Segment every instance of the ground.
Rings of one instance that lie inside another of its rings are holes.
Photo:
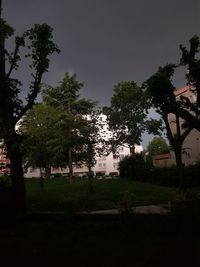
[[[72,185],[67,184],[66,181],[60,180],[51,181],[47,183],[44,192],[40,192],[39,181],[33,180],[29,180],[27,183],[29,206],[29,216],[24,220],[20,222],[5,222],[1,221],[0,234],[0,246],[1,262],[8,266],[19,263],[28,266],[76,266],[132,266],[136,267],[179,266],[183,267],[186,266],[195,267],[200,265],[200,247],[199,238],[200,230],[199,226],[200,222],[200,216],[198,212],[194,212],[190,210],[180,210],[167,215],[137,215],[133,213],[124,212],[116,216],[81,216],[74,211],[82,210],[85,205],[84,200],[90,209],[110,207],[119,203],[127,204],[126,199],[130,204],[132,200],[136,203],[143,203],[149,201],[153,203],[170,200],[175,197],[176,193],[174,189],[158,187],[146,184],[123,181],[100,181],[95,183],[95,194],[88,202],[87,197],[87,183],[83,182],[78,182]],[[55,211],[56,206],[60,211],[72,204],[73,209],[69,209],[65,214],[36,213],[36,211]],[[113,201],[117,196],[121,198],[120,202]],[[127,197],[133,191],[135,197]],[[48,203],[50,199],[52,203]],[[93,204],[90,202],[94,200]]]

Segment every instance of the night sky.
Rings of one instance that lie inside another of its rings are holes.
[[[99,105],[108,105],[112,94],[113,86],[121,81],[130,80],[135,80],[139,85],[157,70],[158,66],[168,63],[177,63],[180,55],[179,48],[179,44],[188,45],[188,40],[195,34],[200,35],[200,1],[196,0],[185,1],[181,0],[91,0],[36,0],[32,1],[28,0],[3,0],[3,16],[11,26],[15,28],[18,35],[36,23],[46,23],[54,28],[54,39],[61,50],[61,53],[52,57],[49,71],[45,76],[43,81],[49,84],[54,85],[63,78],[65,72],[76,73],[79,80],[84,82],[84,87],[81,92],[82,96],[99,101]],[[185,86],[184,70],[180,70],[176,74],[174,81],[176,87]],[[144,144],[149,139],[145,137]],[[25,77],[24,84],[28,83]],[[23,92],[27,91],[24,85]]]

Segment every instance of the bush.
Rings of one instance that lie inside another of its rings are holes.
[[[54,177],[52,178],[61,178],[62,176],[62,174],[60,173],[55,173],[51,175]]]
[[[175,166],[163,168],[159,168],[151,167],[148,163],[144,161],[143,157],[139,153],[134,155],[125,157],[120,163],[119,166],[120,173],[120,177],[124,179],[131,179],[133,180],[147,182],[158,185],[172,187],[179,187],[181,183],[179,173],[177,167]],[[200,164],[189,166],[185,166],[182,179],[184,180],[184,184],[186,188],[191,187],[200,186],[200,175],[199,177],[200,169]]]
[[[105,173],[101,172],[96,172],[96,177],[105,176]]]
[[[111,172],[110,171],[109,176],[118,176],[118,172]]]
[[[172,187],[179,187],[180,183],[180,180],[176,166],[171,166],[173,167],[159,168],[152,168],[149,172],[149,181],[154,184],[159,185],[167,186]]]
[[[149,168],[148,164],[144,161],[143,156],[140,154],[133,154],[135,155],[127,156],[119,163],[120,178],[129,179],[135,180],[144,181],[148,179]]]

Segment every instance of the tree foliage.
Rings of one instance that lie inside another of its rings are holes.
[[[176,66],[172,64],[168,64],[163,67],[159,67],[158,71],[147,80],[143,85],[146,89],[153,106],[157,109],[156,110],[161,116],[165,124],[166,129],[168,138],[173,149],[175,153],[176,163],[178,167],[182,168],[183,165],[182,160],[182,146],[185,139],[191,131],[193,127],[187,127],[183,130],[178,110],[179,110],[179,103],[176,98],[175,93],[175,88],[172,83],[172,78]],[[173,113],[175,117],[176,129],[176,133],[172,132],[171,126],[169,121],[169,117],[170,113]]]
[[[50,174],[51,167],[56,164],[60,166],[59,156],[59,151],[58,147],[59,143],[59,133],[57,125],[60,120],[62,115],[56,110],[52,107],[43,103],[34,105],[32,109],[28,111],[26,116],[23,119],[20,129],[23,133],[24,137],[24,141],[23,145],[24,149],[24,160],[26,167],[32,166],[40,169],[41,171],[45,170],[45,176],[49,178]],[[43,173],[40,174],[43,175]]]
[[[130,148],[134,154],[134,150],[135,144],[140,144],[141,140],[142,133],[146,130],[154,129],[155,132],[158,133],[158,129],[160,125],[160,122],[153,120],[148,120],[147,117],[149,105],[147,97],[142,88],[137,85],[134,81],[127,81],[118,83],[114,88],[114,92],[111,99],[111,103],[110,107],[104,107],[104,113],[106,114],[110,129],[113,134],[113,139],[112,141],[114,146],[118,145],[127,144]]]
[[[66,162],[69,167],[70,171],[70,179],[72,182],[73,176],[73,163],[77,163],[82,160],[83,154],[81,151],[86,144],[87,143],[86,139],[89,138],[91,129],[91,124],[88,128],[89,119],[92,114],[96,104],[95,102],[79,97],[79,91],[83,85],[83,83],[79,82],[75,74],[73,75],[66,73],[64,77],[60,83],[56,87],[46,86],[43,91],[43,96],[45,103],[55,108],[60,112],[61,112],[63,117],[60,120],[57,126],[58,136],[58,143],[60,147],[59,151],[61,152],[61,155]],[[90,130],[88,134],[86,129]]]
[[[148,145],[147,149],[150,155],[152,156],[160,154],[167,152],[169,152],[170,147],[169,146],[166,142],[166,140],[164,138],[159,136],[155,136]]]
[[[164,153],[166,153],[170,151],[170,148],[166,141],[163,137],[159,136],[155,136],[151,141],[151,143],[150,141],[147,148],[148,156],[147,154],[147,159],[152,165],[153,157],[153,156],[158,155]]]

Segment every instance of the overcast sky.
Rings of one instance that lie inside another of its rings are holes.
[[[54,28],[54,39],[61,50],[60,54],[52,57],[48,74],[45,75],[44,81],[49,84],[54,85],[63,78],[64,72],[76,73],[79,80],[84,82],[84,87],[81,92],[82,96],[99,101],[99,105],[108,105],[112,94],[113,86],[121,81],[129,80],[133,80],[140,84],[144,81],[157,70],[158,66],[168,63],[177,63],[180,55],[179,48],[179,44],[188,45],[188,40],[195,34],[200,35],[200,1],[196,0],[93,0],[19,0],[3,0],[3,17],[16,29],[16,33],[21,33],[35,23],[47,23]],[[178,71],[175,78],[175,86],[180,87],[185,84],[185,79],[182,71]],[[144,144],[146,144],[148,138],[145,138]]]

